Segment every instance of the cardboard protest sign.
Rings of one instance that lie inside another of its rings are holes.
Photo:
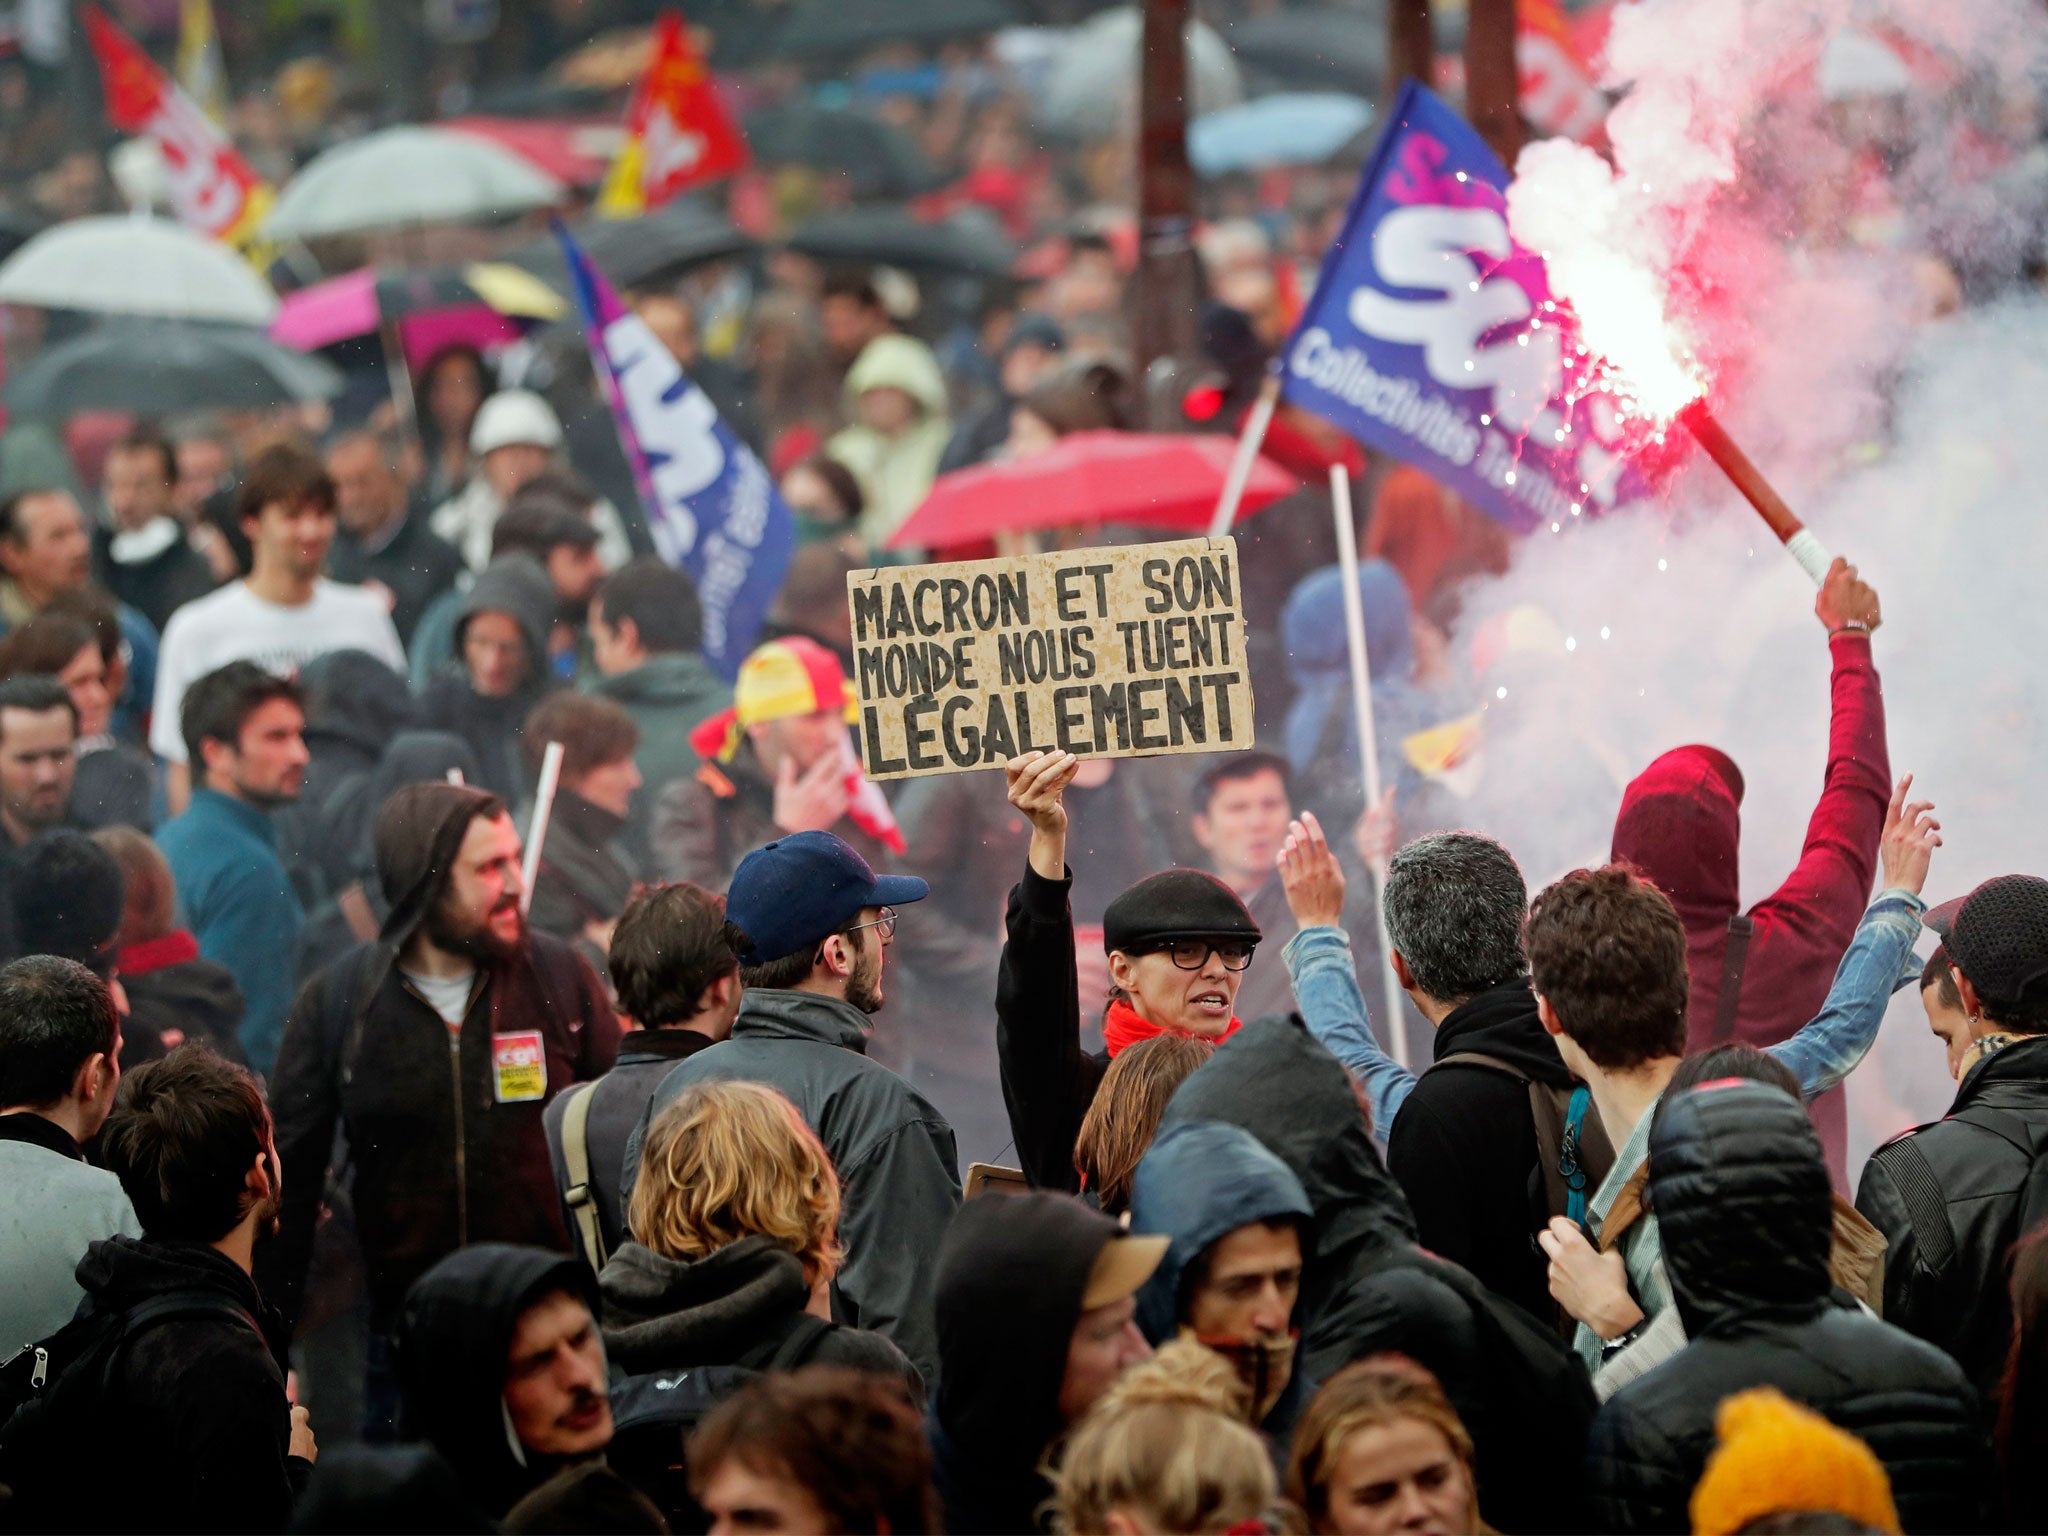
[[[853,572],[847,581],[860,708],[859,736],[870,778],[898,778],[985,769],[1029,750],[1063,750],[1089,757],[1249,749],[1253,744],[1253,707],[1235,540],[1222,537]]]

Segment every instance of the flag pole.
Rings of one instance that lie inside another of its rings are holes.
[[[1275,413],[1280,388],[1278,375],[1269,372],[1261,383],[1260,389],[1240,431],[1232,461],[1209,528],[1209,537],[1214,538],[1228,534],[1235,522],[1242,497]]]
[[[1370,669],[1358,575],[1359,570],[1348,473],[1342,465],[1332,465],[1330,471],[1334,525],[1338,549],[1348,645],[1353,708],[1356,720],[1368,812],[1380,803],[1381,791],[1375,723],[1370,687]],[[1386,928],[1383,898],[1386,869],[1377,859],[1369,866],[1382,960],[1383,1007],[1389,1044],[1394,1058],[1405,1071],[1410,1065],[1406,1035],[1403,990],[1392,968],[1390,942]]]
[[[552,806],[557,791],[565,750],[561,741],[550,741],[545,747],[539,778],[534,809],[528,832],[522,867],[521,914],[525,915],[530,908],[544,844],[551,818]]]

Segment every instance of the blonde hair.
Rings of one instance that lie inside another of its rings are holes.
[[[1166,1343],[1152,1360],[1133,1368],[1086,1414],[1068,1440],[1055,1480],[1054,1525],[1061,1532],[1101,1532],[1112,1509],[1139,1512],[1148,1531],[1189,1534],[1220,1532],[1265,1514],[1276,1499],[1276,1482],[1265,1444],[1245,1422],[1248,1395],[1235,1370],[1221,1356],[1188,1339]]]
[[[1125,1049],[1111,1062],[1085,1114],[1075,1141],[1074,1166],[1107,1214],[1119,1217],[1128,1207],[1135,1170],[1154,1139],[1165,1107],[1176,1089],[1215,1052],[1213,1043],[1190,1037],[1161,1034]]]
[[[842,1253],[836,1233],[840,1204],[839,1180],[821,1141],[786,1097],[767,1086],[736,1080],[695,1083],[656,1116],[645,1138],[627,1217],[632,1236],[650,1250],[675,1261],[701,1258],[751,1235],[767,1236],[802,1259],[806,1281],[814,1286],[836,1272]]]
[[[1306,1515],[1313,1530],[1326,1530],[1331,1475],[1347,1441],[1357,1432],[1409,1419],[1422,1421],[1440,1432],[1464,1469],[1468,1487],[1473,1490],[1472,1529],[1478,1531],[1476,1485],[1472,1475],[1474,1451],[1472,1439],[1432,1372],[1402,1354],[1380,1353],[1351,1364],[1330,1377],[1316,1393],[1298,1423],[1288,1469],[1288,1498]]]

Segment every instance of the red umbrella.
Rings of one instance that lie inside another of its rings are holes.
[[[1005,532],[1118,522],[1164,529],[1206,531],[1236,446],[1231,438],[1218,435],[1093,431],[1070,434],[1048,451],[1017,461],[979,466],[941,476],[926,499],[888,539],[889,546],[927,548],[959,545]],[[1256,462],[1244,494],[1241,512],[1251,512],[1297,489],[1300,481],[1263,457]]]

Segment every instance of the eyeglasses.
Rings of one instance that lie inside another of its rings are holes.
[[[883,907],[878,918],[865,923],[856,924],[841,932],[846,936],[867,928],[877,928],[881,942],[885,945],[892,943],[899,916],[893,908]],[[814,955],[813,966],[823,962],[823,946],[821,942]]]
[[[1212,953],[1221,959],[1226,969],[1237,972],[1247,969],[1253,954],[1254,945],[1244,941],[1216,941],[1189,939],[1162,945],[1157,952],[1167,954],[1178,969],[1196,972],[1204,967]]]
[[[845,931],[849,933],[870,927],[878,929],[881,940],[885,943],[892,943],[898,920],[898,915],[892,907],[882,907],[878,918],[869,922],[855,925]]]

